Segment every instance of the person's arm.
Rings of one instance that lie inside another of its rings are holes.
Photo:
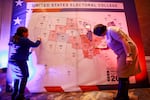
[[[41,41],[39,38],[36,42],[34,42],[28,39],[26,39],[27,46],[28,45],[31,47],[38,47],[40,45]]]
[[[89,30],[86,35],[90,42],[91,40],[92,42],[92,32],[93,31]]]

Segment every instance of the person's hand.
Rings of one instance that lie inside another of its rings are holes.
[[[37,40],[41,41],[41,38],[39,37],[38,36]]]
[[[86,26],[85,24],[85,28],[87,31],[91,31],[91,25],[87,24]]]
[[[133,61],[132,56],[127,56],[126,59],[126,63],[127,65],[132,64]]]

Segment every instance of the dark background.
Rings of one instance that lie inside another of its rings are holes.
[[[150,56],[150,0],[133,0],[135,1],[135,5],[137,13],[137,15],[139,23],[140,30],[143,44],[145,53],[146,56]]]

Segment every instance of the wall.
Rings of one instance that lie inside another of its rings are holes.
[[[0,22],[2,23],[0,27],[1,31],[0,29],[1,36],[1,40],[8,39],[10,31],[11,16],[12,6],[12,0],[2,0],[4,1],[0,0],[0,12],[1,16],[0,17]]]
[[[9,47],[8,48],[8,44],[10,33],[10,26],[11,20],[12,4],[12,0],[0,0],[0,68],[5,67],[7,67],[8,51]]]
[[[150,56],[150,49],[149,45],[150,47],[150,41],[149,43],[150,37],[150,33],[149,35],[150,30],[149,25],[150,27],[150,15],[149,17],[150,13],[150,8],[149,4],[150,6],[150,1],[148,0],[135,0],[136,7],[137,11],[137,15],[139,20],[139,24],[141,31],[142,38],[144,47],[145,53],[147,56]]]
[[[149,79],[149,84],[150,82],[150,32],[149,34],[150,30],[150,26],[149,28],[150,24],[150,8],[149,4],[150,6],[150,1],[148,0],[135,0],[135,4],[137,12],[137,16],[139,21],[139,27],[140,25],[142,39],[145,53],[146,57],[144,58],[146,58],[147,68]]]
[[[2,2],[0,0],[0,38],[1,36],[1,27],[2,15],[2,7],[1,9],[2,5]]]

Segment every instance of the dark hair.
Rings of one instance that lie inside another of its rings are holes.
[[[22,37],[23,37],[23,33],[26,32],[28,32],[28,29],[25,27],[18,27],[15,35]]]
[[[13,40],[14,42],[18,42],[19,38],[22,37],[23,37],[23,33],[26,32],[28,32],[28,29],[25,27],[18,27],[16,32],[14,36],[13,35]]]
[[[94,34],[98,36],[102,36],[102,35],[106,30],[106,26],[102,24],[97,24],[94,28],[93,33],[94,31]]]

